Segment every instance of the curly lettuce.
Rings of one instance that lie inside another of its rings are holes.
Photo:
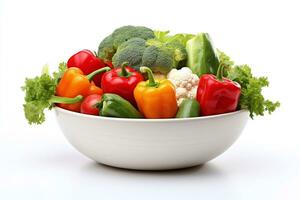
[[[65,63],[60,63],[58,71],[53,73],[53,77],[49,73],[48,66],[44,67],[41,75],[33,78],[26,78],[24,86],[21,87],[25,94],[25,99],[24,97],[25,102],[23,106],[25,117],[28,121],[29,124],[40,124],[45,121],[45,117],[44,110],[46,109],[50,109],[53,107],[53,103],[50,100],[55,93],[56,87],[61,77],[67,68]]]

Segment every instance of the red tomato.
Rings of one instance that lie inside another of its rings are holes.
[[[99,102],[101,100],[102,96],[102,95],[97,94],[93,94],[88,96],[83,100],[83,102],[81,104],[81,108],[80,112],[84,114],[95,115],[99,115],[99,109],[95,107],[95,104]]]

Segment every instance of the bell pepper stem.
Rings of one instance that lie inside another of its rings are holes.
[[[127,71],[125,67],[128,66],[129,63],[128,62],[124,62],[121,66],[121,73],[120,71],[119,76],[126,77],[130,77],[131,75],[131,73]]]
[[[222,81],[223,77],[223,65],[219,65],[217,72],[216,78],[218,78],[216,79]]]
[[[94,76],[100,73],[109,71],[111,69],[108,67],[102,67],[104,68],[99,68],[101,69],[96,70],[93,72],[85,76],[88,78],[88,80],[92,80]]]
[[[81,95],[79,95],[73,98],[64,97],[56,96],[52,96],[49,101],[52,103],[58,103],[71,104],[79,102],[82,100],[83,100],[83,96]]]
[[[156,87],[160,84],[157,82],[155,82],[154,76],[152,70],[148,67],[142,66],[141,68],[140,66],[140,71],[143,73],[147,73],[149,82],[148,85],[148,86],[152,87]]]

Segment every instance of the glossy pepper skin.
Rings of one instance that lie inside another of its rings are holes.
[[[138,72],[132,68],[127,66],[128,63],[123,63],[121,67],[122,68],[116,68],[102,75],[102,88],[105,94],[106,93],[112,93],[120,95],[123,98],[129,101],[132,105],[136,105],[135,99],[133,93],[133,92],[135,88],[138,83],[144,80],[143,75]]]
[[[200,77],[199,83],[197,91],[197,99],[200,105],[201,109],[201,115],[203,116],[219,114],[231,112],[236,111],[241,91],[241,88],[239,84],[233,81],[223,77],[223,68],[224,67],[220,66],[217,73],[217,76],[210,74],[205,74]]]
[[[85,97],[81,104],[80,112],[84,114],[95,115],[99,115],[99,110],[96,106],[97,103],[101,101],[102,95],[96,94],[92,94],[86,97]]]
[[[108,67],[102,68],[97,70],[86,76],[83,73],[79,68],[73,67],[66,70],[56,88],[56,95],[62,97],[66,97],[71,98],[75,97],[79,95],[85,97],[92,94],[101,94],[104,92],[103,91],[92,83],[90,81],[95,75],[105,71],[107,71],[111,69]],[[58,106],[71,111],[80,112],[80,109],[81,101],[73,104],[61,104],[63,103],[58,104]]]
[[[94,53],[89,50],[83,50],[81,51],[80,51],[70,57],[67,63],[67,67],[69,68],[72,67],[76,67],[82,70],[83,74],[87,75],[98,69],[100,69],[111,64],[105,63],[102,59],[98,58]],[[100,87],[101,86],[101,82],[102,74],[97,74],[93,79],[94,83],[98,86]],[[110,66],[109,66],[110,68],[112,67]]]
[[[175,89],[173,85],[169,80],[165,79],[158,81],[154,81],[153,74],[150,68],[146,67],[140,67],[140,71],[143,73],[147,73],[149,80],[140,82],[136,87],[134,91],[134,96],[140,111],[146,118],[170,118],[175,117],[178,109],[175,92]]]
[[[100,87],[96,86],[94,82],[92,81],[90,86],[88,90],[88,94],[87,92],[88,95],[95,94],[97,94],[102,95],[103,93],[103,91]]]
[[[100,110],[99,115],[102,116],[110,117],[125,118],[142,118],[142,116],[140,112],[128,101],[116,94],[106,93],[102,96],[101,101],[95,106]]]

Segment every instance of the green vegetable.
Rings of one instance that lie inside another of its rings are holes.
[[[113,39],[112,35],[107,36],[103,41],[102,39],[102,41],[99,45],[97,55],[99,57],[106,60],[111,60],[116,51],[113,45]]]
[[[186,66],[187,58],[187,53],[185,47],[187,40],[194,36],[191,34],[177,34],[173,36],[172,35],[168,35],[169,31],[155,31],[154,33],[156,38],[147,40],[147,45],[150,46],[156,46],[160,48],[163,47],[168,49],[168,51],[172,52],[175,67],[180,68]]]
[[[170,49],[176,47],[163,45],[151,45],[147,47],[145,40],[140,38],[132,38],[125,42],[120,45],[112,59],[114,66],[121,66],[123,62],[128,62],[130,66],[138,70],[140,66],[147,66],[152,69],[153,72],[157,72],[167,74],[172,68],[176,67],[176,63],[174,55],[174,49]],[[178,53],[178,58],[182,54]]]
[[[152,38],[154,38],[154,32],[150,29],[146,27],[140,26],[132,26],[128,25],[130,26],[124,26],[117,29],[112,33],[113,43],[114,48],[116,49],[124,42],[132,38],[136,38],[135,37],[144,39],[145,40]]]
[[[26,119],[28,120],[29,124],[36,123],[36,124],[40,124],[45,121],[44,109],[48,108],[51,109],[51,104],[49,100],[55,92],[56,84],[54,79],[47,74],[43,73],[40,77],[36,77],[32,79],[28,79],[28,77],[25,81],[25,85],[22,88],[23,91],[25,91],[25,103],[23,106],[25,114]]]
[[[266,111],[270,114],[275,111],[276,108],[280,106],[280,104],[278,101],[274,102],[264,98],[262,91],[263,88],[269,86],[269,83],[267,77],[255,77],[252,75],[251,68],[247,65],[241,65],[232,67],[226,72],[228,73],[227,77],[232,80],[238,82],[241,86],[241,95],[239,101],[239,109],[245,109],[249,110],[251,119],[255,115],[259,115],[263,116]]]
[[[175,67],[177,68],[181,68],[185,66],[186,66],[187,58],[188,58],[187,53],[185,47],[185,46],[178,42],[169,42],[171,43],[166,43],[165,46],[168,50],[173,52],[173,59],[175,62]]]
[[[118,49],[114,56],[113,55],[112,61],[114,66],[121,66],[124,62],[128,62],[129,66],[130,66],[138,70],[139,68],[142,64],[142,57],[144,52],[146,48],[146,44],[145,46],[146,41],[144,39],[138,38],[132,38],[127,41],[121,44]]]
[[[133,26],[127,25],[129,26],[123,26],[118,28],[114,30],[114,32],[102,40],[100,44],[99,44],[97,56],[105,60],[112,60],[114,55],[119,47],[120,45],[129,40],[132,38],[140,38],[145,40],[150,39],[155,37],[153,31],[149,28],[141,26]]]
[[[54,73],[52,78],[49,74],[47,67],[44,67],[42,75],[34,78],[26,78],[25,84],[22,88],[23,91],[25,91],[25,104],[23,104],[23,107],[26,119],[27,119],[29,124],[40,124],[45,121],[45,117],[44,110],[52,108],[54,103],[75,103],[82,100],[82,96],[78,96],[75,98],[68,98],[58,97],[54,96],[57,84],[62,75],[66,69],[65,63],[59,63],[59,71]]]
[[[161,47],[154,46],[150,46],[145,49],[145,50],[142,57],[142,65],[145,66],[149,67],[154,73],[158,72],[163,74],[167,74],[174,66],[175,68],[175,63],[174,61],[172,52],[168,50],[169,49],[163,46]]]
[[[123,118],[142,118],[142,115],[138,112],[134,106],[129,103],[129,102],[118,95],[115,94],[105,93],[102,97],[101,101],[97,104],[96,103],[96,107],[100,110],[100,116],[114,117]]]
[[[179,109],[177,113],[176,118],[187,118],[196,117],[200,116],[200,106],[197,100],[193,99],[184,99],[181,104],[180,103]]]
[[[234,66],[234,61],[232,61],[230,57],[223,52],[219,50],[217,50],[220,62],[220,66],[221,64],[223,68],[223,75],[226,76],[227,76],[227,72]]]
[[[162,43],[171,43],[173,42],[183,44],[181,45],[185,46],[187,41],[195,36],[196,35],[190,34],[182,34],[169,35],[169,31],[154,31],[155,39],[153,39]]]
[[[61,62],[63,63],[59,63],[58,70],[58,71],[53,73],[53,77],[56,84],[58,84],[62,76],[67,69],[67,66],[65,62]],[[45,73],[48,74],[49,74],[49,72]]]
[[[193,72],[194,73],[200,76],[200,75],[205,74],[217,74],[217,72],[219,65],[219,59],[216,51],[213,46],[212,42],[208,33],[201,33],[186,42],[186,48],[188,56],[187,66],[191,68]]]
[[[140,66],[145,65],[151,68],[155,72],[166,74],[173,68],[178,67],[182,67],[186,65],[187,57],[187,53],[185,47],[186,41],[193,36],[189,34],[178,34],[173,36],[169,36],[167,30],[166,32],[158,31],[154,32],[150,29],[143,27],[125,26],[115,30],[111,36],[110,40],[112,40],[108,46],[111,48],[111,43],[113,43],[113,46],[116,52],[112,58],[113,64],[115,66],[121,66],[121,63],[128,62],[130,66],[138,70]],[[99,48],[103,46],[104,41],[100,44]]]

